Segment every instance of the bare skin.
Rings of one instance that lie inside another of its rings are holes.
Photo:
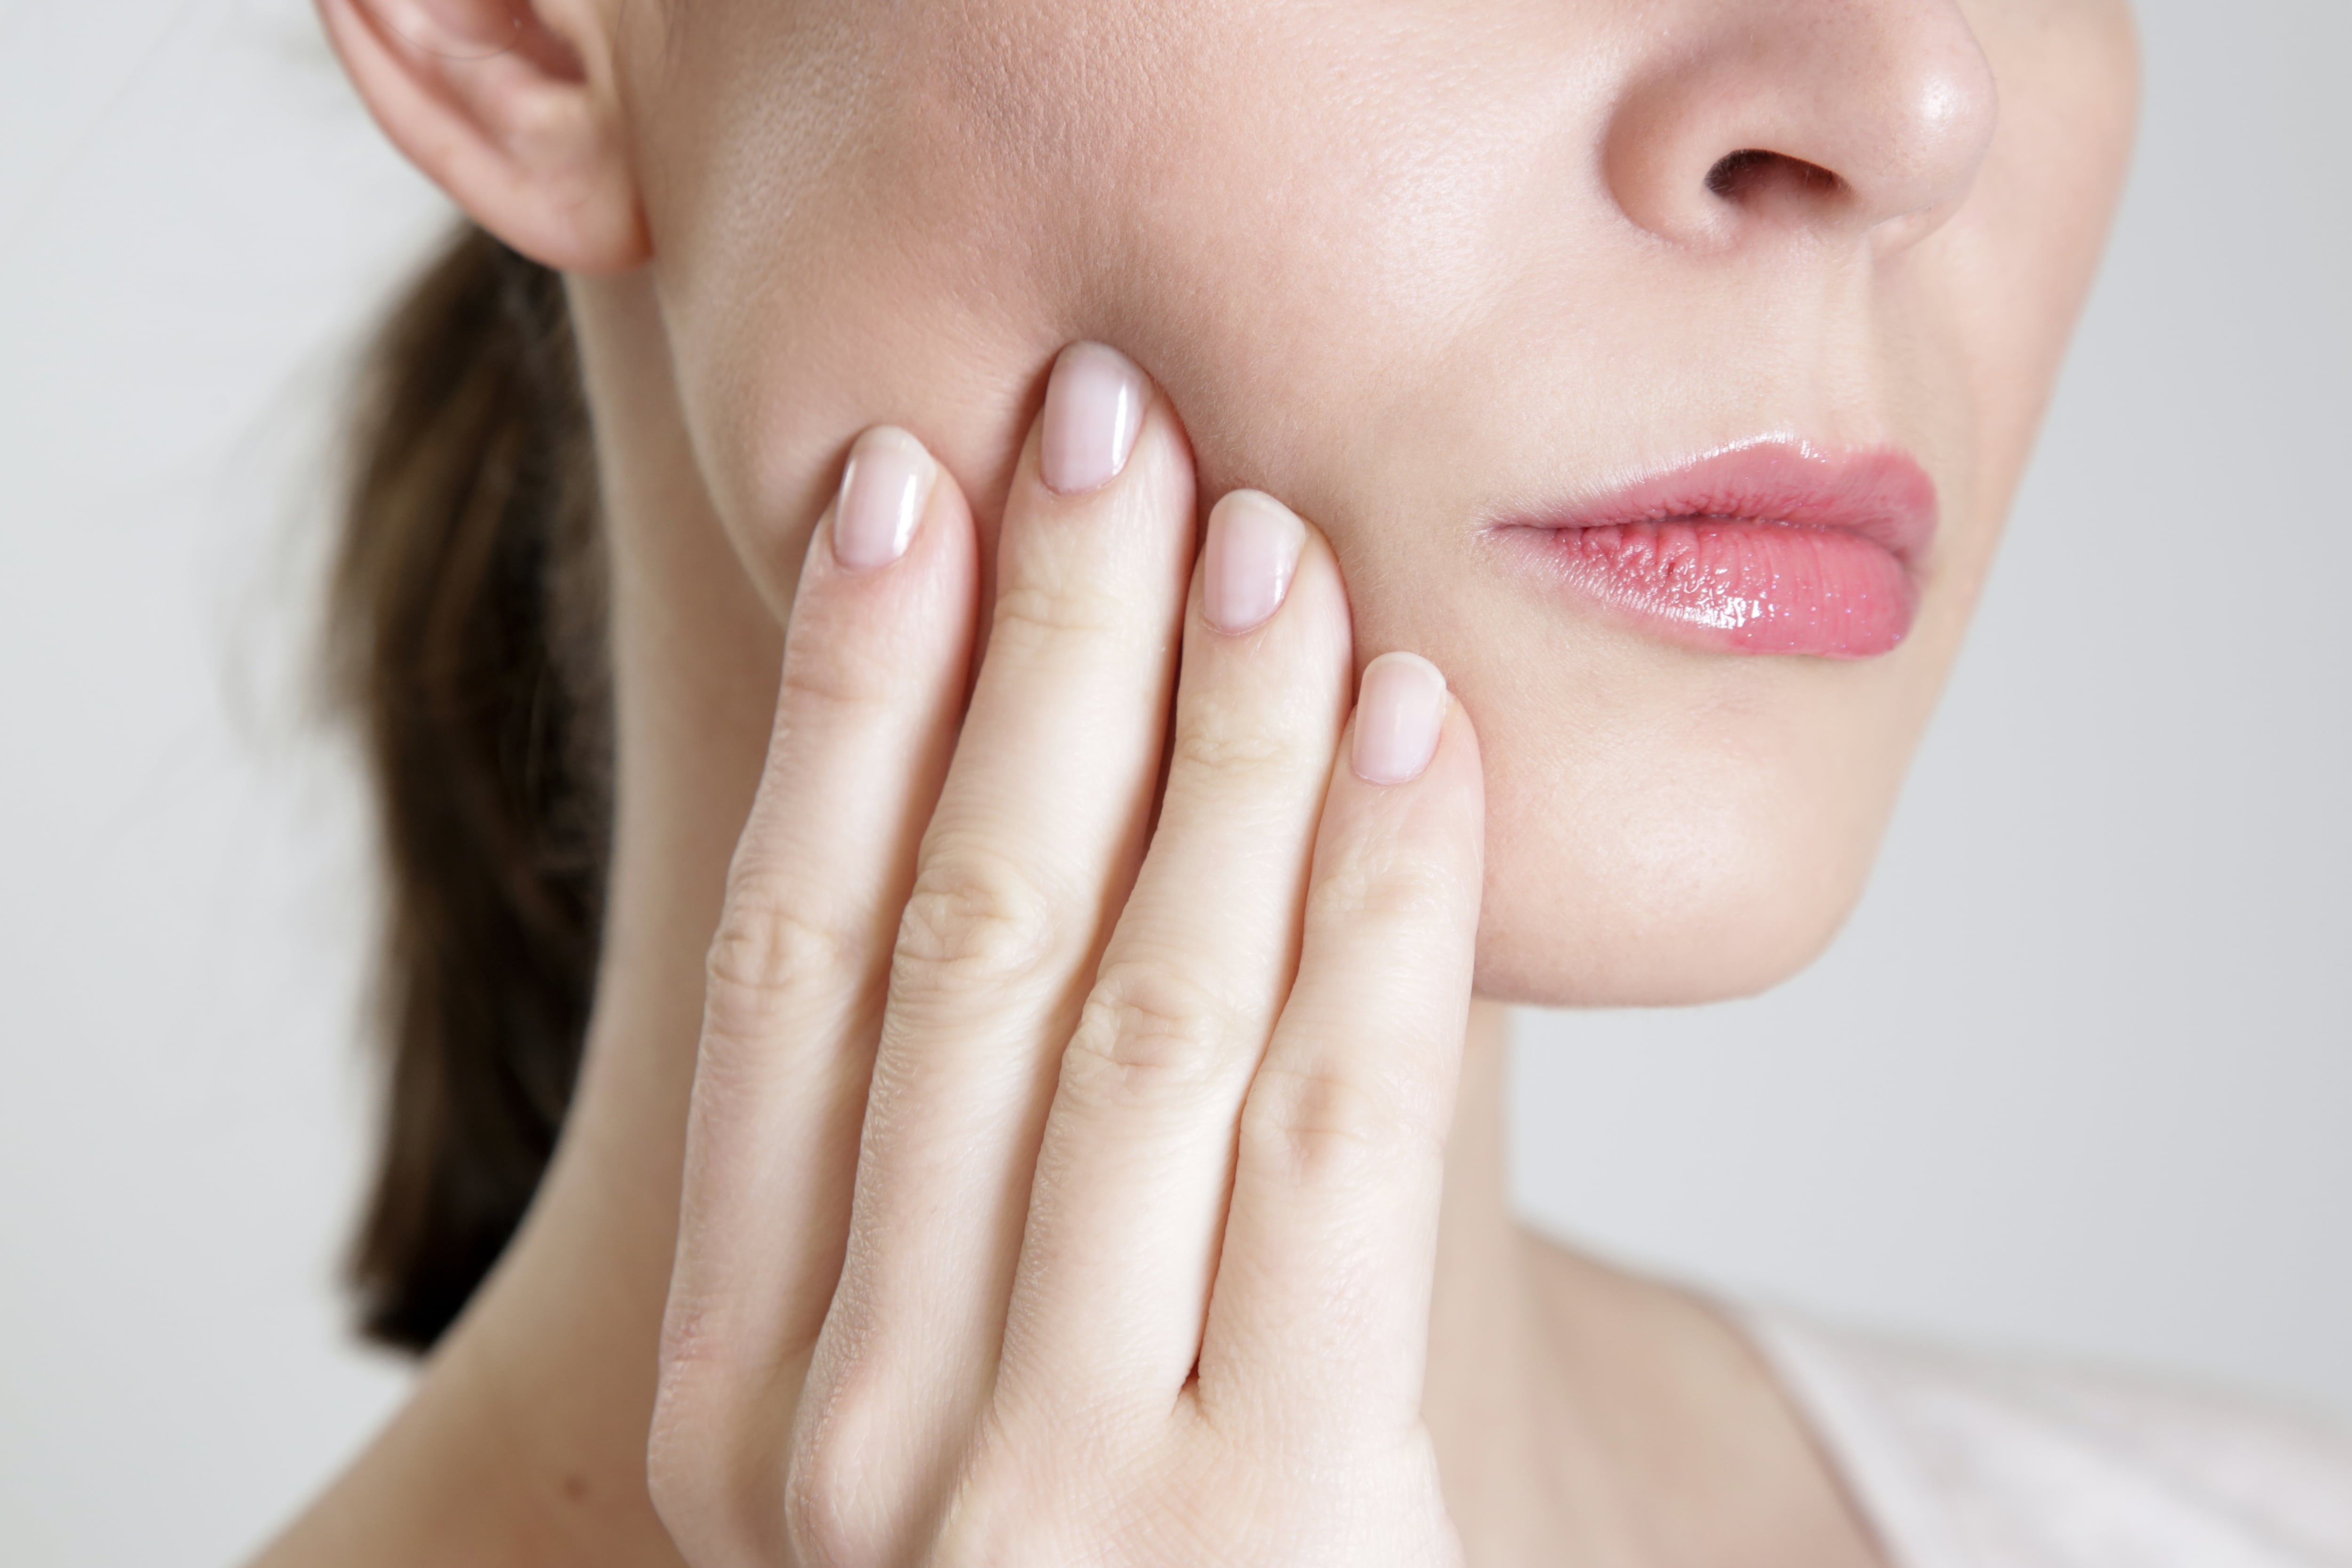
[[[527,1226],[389,1428],[263,1563],[1298,1562],[1868,1565],[1879,1557],[1803,1424],[1738,1333],[1694,1298],[1556,1249],[1514,1224],[1504,1179],[1504,1001],[1679,1001],[1754,988],[1803,963],[1847,905],[1981,576],[2112,196],[2129,108],[2128,43],[2105,5],[1799,3],[1761,33],[1721,5],[1490,6],[1480,29],[1352,30],[1312,7],[1265,14],[1258,29],[1140,31],[1039,79],[1088,81],[1139,59],[1201,89],[1030,97],[1026,70],[1084,6],[925,11],[954,26],[877,42],[798,9],[711,6],[683,24],[595,0],[324,0],[329,30],[379,121],[478,221],[572,278],[612,545],[619,800],[604,968],[572,1119]],[[1496,591],[1434,520],[1477,512],[1460,487],[1564,446],[1594,469],[1739,436],[1762,421],[1909,446],[1942,487],[1947,520],[1913,642],[1873,666],[1701,658]],[[1494,247],[1408,252],[1320,250],[1328,265],[1229,279],[1220,268],[1314,250],[1293,207],[1262,235],[1225,195],[1237,161],[1321,171],[1307,216],[1410,237],[1392,211],[1350,212],[1338,122],[1248,75],[1318,66],[1394,90],[1355,129],[1405,167],[1489,109],[1507,125],[1559,99],[1525,60],[1638,64],[1613,121],[1568,102],[1558,136],[1612,182],[1589,229],[1521,251],[1517,187],[1455,172]],[[1125,466],[1076,490],[1044,481],[1055,347],[1112,335],[1161,376]],[[1274,616],[1245,633],[1210,626],[1193,528],[1243,482],[1297,506],[1303,553]],[[855,437],[877,424],[907,426],[937,469],[904,556],[850,568],[831,493]],[[1427,654],[1451,688],[1425,769],[1367,774],[1344,715],[1377,653]],[[1290,943],[1244,1003],[1155,1041],[1086,1035],[1089,988],[1139,943],[1173,994],[1222,983]],[[1186,688],[1290,759],[1242,784],[1180,739],[1170,787],[1224,805],[1146,835],[1181,622]],[[1034,963],[956,963],[1005,922],[970,897],[971,845],[1008,865],[1072,855]],[[1785,188],[1710,218],[1694,182],[1745,135],[1776,136],[1840,177],[1828,204]],[[1570,321],[1549,296],[1489,340],[1439,335],[1521,285],[1495,258],[1577,268],[1609,308]],[[1181,1069],[1124,1099],[1084,1076],[1173,1048]],[[958,120],[939,63],[986,60],[987,114]],[[1334,1110],[1297,1086],[1337,1086],[1351,1162],[1270,1159],[1324,1142]],[[1083,517],[1101,507],[1150,563],[1087,555]],[[868,655],[904,678],[809,711]],[[1459,77],[1423,64],[1454,41],[1492,51]],[[1055,638],[1104,604],[1123,606],[1105,638]],[[1290,868],[1217,920],[1216,889]],[[1272,821],[1242,855],[1204,823]],[[1617,324],[1665,368],[1628,377]],[[1398,874],[1411,896],[1318,899]],[[1108,233],[1140,248],[1089,273]]]
[[[719,541],[682,528],[657,443],[640,465],[614,453],[606,468],[614,504],[661,507],[664,551],[616,563],[615,642],[631,674],[618,693],[624,734],[661,725],[663,744],[628,747],[614,866],[615,962],[607,969],[574,1120],[522,1237],[428,1367],[415,1399],[352,1470],[260,1561],[657,1563],[679,1559],[646,1487],[646,1458],[686,1151],[684,1131],[705,1019],[706,964],[735,846],[723,831],[680,831],[745,817],[766,757],[742,742],[742,709],[773,701],[773,689],[740,680],[725,629],[731,610],[703,573]],[[1483,1563],[1867,1564],[1877,1560],[1834,1479],[1758,1358],[1713,1312],[1667,1287],[1597,1267],[1522,1230],[1509,1213],[1503,1136],[1507,1010],[1480,1002],[1466,1016],[1457,1108],[1447,1137],[1421,1410],[1444,1489],[1444,1516],[1466,1561]],[[623,406],[648,391],[635,379],[599,390]],[[736,630],[761,631],[756,607],[736,605]],[[732,751],[737,773],[709,765]]]

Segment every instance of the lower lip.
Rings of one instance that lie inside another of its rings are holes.
[[[1912,626],[1917,593],[1902,562],[1886,547],[1849,529],[1816,524],[1697,517],[1576,528],[1517,530],[1565,584],[1652,626],[1678,642],[1713,651],[1863,658],[1885,654],[1899,645]]]
[[[1934,481],[1913,459],[1894,448],[1824,451],[1803,441],[1774,438],[1722,448],[1550,516],[1521,517],[1496,531],[1528,565],[1586,600],[1613,610],[1640,630],[1707,651],[1859,659],[1886,654],[1905,640],[1919,601],[1915,571],[1937,531]]]

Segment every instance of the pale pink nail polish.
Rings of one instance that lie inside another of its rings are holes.
[[[1139,369],[1123,354],[1100,343],[1080,342],[1068,345],[1058,357],[1049,381],[1044,414],[1040,458],[1042,476],[1049,489],[1065,495],[1080,494],[1104,486],[1124,468],[1140,428],[1148,386]]]
[[[1447,682],[1434,665],[1416,654],[1393,652],[1380,656],[1368,665],[1361,679],[1351,751],[1351,763],[1359,777],[1375,784],[1401,784],[1419,777],[1433,755],[1448,704]]]
[[[836,560],[852,572],[871,571],[891,563],[902,556],[915,534],[937,477],[937,465],[919,441],[903,430],[878,426],[859,437],[845,471],[833,521],[833,549]]]
[[[1221,499],[1210,516],[1203,550],[1202,608],[1209,624],[1228,634],[1246,633],[1266,621],[1283,605],[1306,539],[1305,524],[1285,506],[1258,491],[1234,491]]]

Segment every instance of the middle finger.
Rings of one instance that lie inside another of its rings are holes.
[[[1192,457],[1171,412],[1129,361],[1097,344],[1065,350],[1012,486],[997,552],[998,594],[984,660],[939,805],[926,834],[898,945],[860,1153],[848,1256],[812,1375],[812,1419],[849,1414],[879,1447],[872,1456],[919,1489],[965,1431],[992,1378],[1040,1134],[1061,1045],[1074,1026],[1109,925],[1131,882],[1148,829],[1193,539]],[[861,1437],[802,1434],[855,1466]]]

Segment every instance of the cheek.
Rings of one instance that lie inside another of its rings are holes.
[[[1188,423],[1210,494],[1244,482],[1274,485],[1339,530],[1401,385],[1433,385],[1429,374],[1493,265],[1497,184],[1526,170],[1524,120],[1490,94],[1466,114],[1447,102],[1449,77],[1380,58],[1375,36],[1290,27],[1286,10],[1220,34],[1188,7],[1053,9],[1055,26],[1001,5],[933,26],[879,61],[844,49],[821,69],[773,40],[709,40],[672,78],[697,87],[680,111],[655,118],[666,140],[649,185],[659,288],[689,427],[719,510],[776,605],[790,602],[783,578],[856,430],[883,420],[910,426],[948,462],[985,519],[1001,492],[1053,353],[1072,338],[1099,337],[1130,353],[1163,383]],[[1354,120],[1299,110],[1345,90],[1364,108]]]
[[[879,423],[911,428],[949,468],[984,519],[1007,484],[1044,371],[1059,342],[1044,300],[1022,295],[1023,279],[963,277],[975,287],[1002,282],[983,304],[927,278],[917,258],[924,221],[912,214],[895,229],[877,226],[863,261],[852,265],[814,216],[809,231],[747,250],[688,279],[663,279],[684,414],[713,503],[748,566],[781,616],[810,530],[830,500],[846,448],[859,432]]]
[[[957,474],[987,528],[1055,350],[1078,336],[1115,342],[1160,379],[1188,424],[1207,497],[1244,483],[1279,493],[1328,531],[1346,573],[1360,657],[1407,647],[1437,659],[1478,724],[1488,770],[1489,879],[1479,983],[1493,996],[1559,1005],[1693,1002],[1760,989],[1801,967],[1832,935],[1860,890],[1901,773],[1962,631],[2095,240],[2097,222],[2049,224],[2052,204],[2100,176],[2009,154],[2051,130],[2009,66],[2007,119],[1981,203],[1894,268],[1801,294],[1764,275],[1685,272],[1623,247],[1623,225],[1590,173],[1593,124],[1533,107],[1578,85],[1515,79],[1507,50],[1465,91],[1427,60],[1379,62],[1364,37],[1293,38],[1278,12],[1236,53],[1206,33],[1213,8],[1075,8],[1086,31],[1055,33],[1010,5],[955,12],[995,25],[985,37],[942,24],[885,60],[716,40],[650,183],[660,294],[696,452],[733,542],[777,616],[849,440],[877,421],[914,428]],[[1839,432],[1845,419],[1913,450],[1937,477],[1945,513],[1919,623],[1898,652],[1866,665],[1691,655],[1631,637],[1504,583],[1479,556],[1473,520],[1569,476],[1618,473],[1769,429]],[[825,12],[814,4],[729,11],[797,17]],[[1345,118],[1299,108],[1347,101]]]
[[[946,462],[982,512],[1002,490],[1067,310],[1055,237],[1003,199],[1003,152],[961,132],[919,61],[873,36],[871,24],[820,1],[803,6],[711,6],[708,29],[686,28],[688,46],[648,87],[646,193],[656,252],[654,273],[687,428],[714,506],[772,607],[783,614],[808,531],[828,500],[846,447],[861,429],[884,422],[909,426]]]

